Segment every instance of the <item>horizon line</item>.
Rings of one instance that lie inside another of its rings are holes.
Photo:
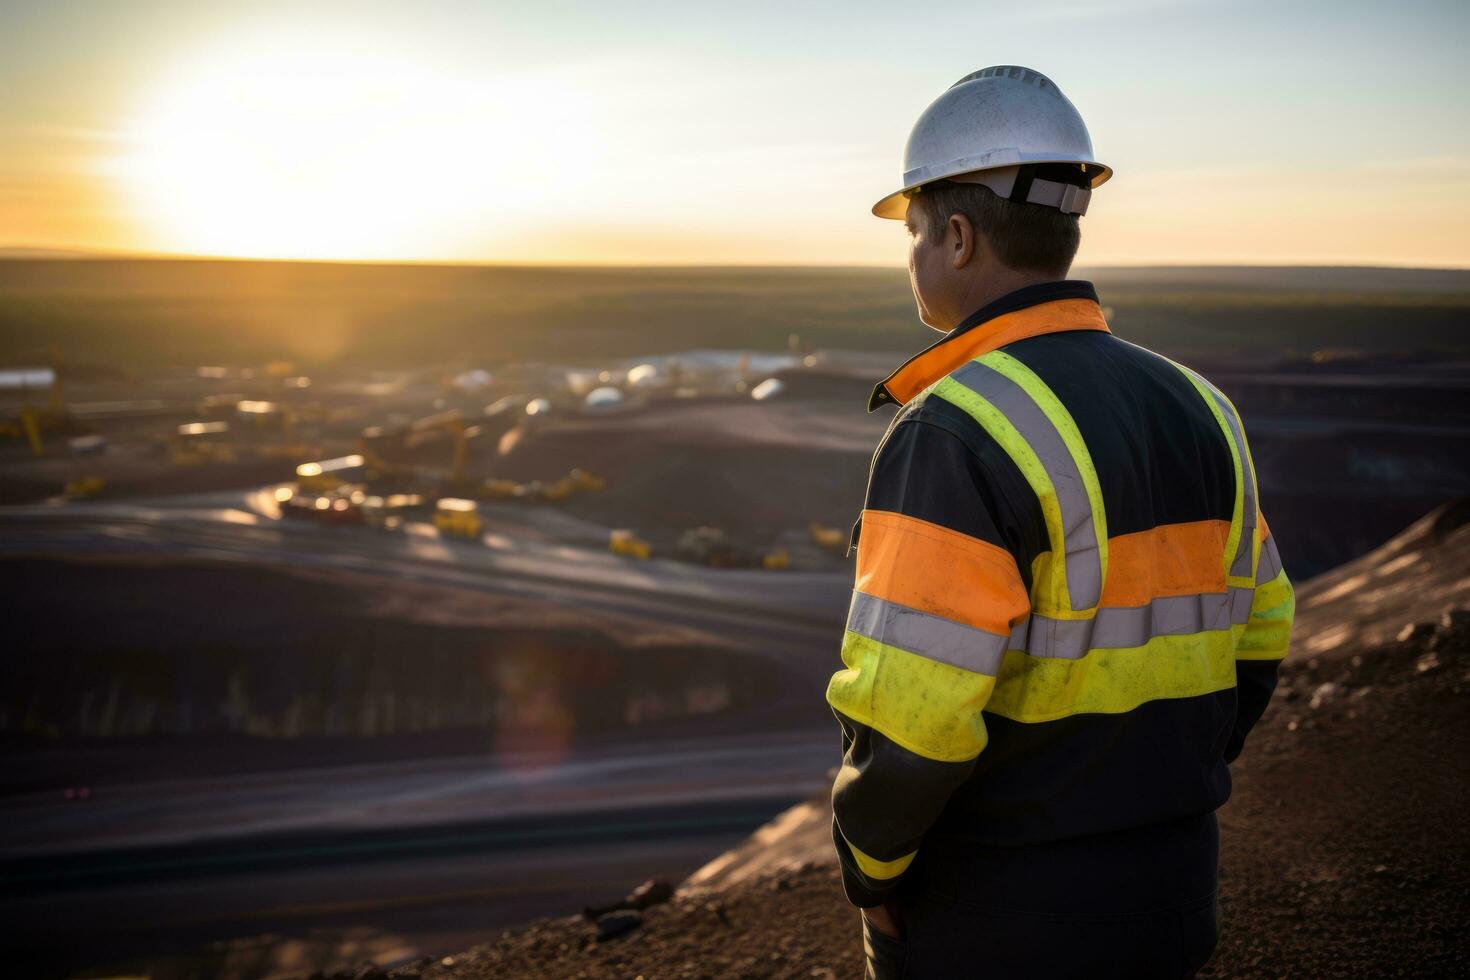
[[[0,247],[0,261],[145,261],[210,262],[413,267],[539,269],[671,270],[790,269],[830,270],[847,269],[903,271],[903,264],[841,263],[699,262],[657,263],[573,262],[455,259],[376,258],[371,259],[239,256],[199,253],[98,250],[83,248],[15,245]],[[1081,264],[1073,270],[1214,269],[1377,269],[1403,271],[1470,272],[1470,265],[1369,262],[1291,262],[1271,263],[1232,261],[1208,263],[1192,262],[1124,262]]]

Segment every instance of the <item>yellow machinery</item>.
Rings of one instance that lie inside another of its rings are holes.
[[[25,435],[34,455],[40,457],[43,453],[43,444],[41,434],[41,414],[31,408],[22,409],[20,420],[20,427]]]
[[[54,346],[51,351],[51,363],[49,368],[25,368],[4,372],[8,381],[13,381],[14,385],[5,385],[20,389],[24,400],[32,389],[49,389],[46,407],[31,405],[27,399],[17,417],[0,421],[0,437],[25,438],[35,456],[43,456],[44,448],[42,434],[44,430],[62,427],[68,419],[64,399],[60,350]]]
[[[479,434],[479,427],[467,425],[459,411],[451,410],[420,418],[406,427],[392,428],[374,426],[364,429],[358,446],[369,465],[380,472],[412,475],[443,483],[462,492],[476,492],[465,486],[465,475],[468,459],[468,441]],[[443,439],[446,433],[452,442],[448,471],[411,462],[419,448]]]
[[[40,456],[44,454],[43,429],[53,427],[59,423],[61,417],[52,415],[47,411],[25,406],[20,410],[19,415],[9,419],[0,420],[0,438],[24,439],[29,445],[34,456]]]
[[[649,559],[651,555],[651,545],[646,541],[637,537],[631,529],[615,529],[610,532],[609,546],[612,553],[643,560]]]
[[[570,471],[568,478],[577,491],[600,491],[605,489],[605,481],[600,477],[594,475],[585,470],[577,468]]]
[[[314,493],[328,493],[347,483],[358,483],[363,481],[365,466],[364,457],[358,453],[334,459],[301,464],[296,469],[298,486],[303,492]]]
[[[576,491],[576,487],[573,481],[568,477],[564,477],[558,480],[543,486],[540,493],[541,499],[551,502],[561,502],[573,496]]]
[[[103,480],[96,476],[84,476],[67,482],[64,489],[65,495],[71,497],[92,497],[101,492],[105,485]]]
[[[839,528],[827,527],[813,521],[809,526],[809,532],[814,543],[826,550],[840,556],[845,555],[848,544],[848,533]]]
[[[762,567],[767,570],[786,570],[790,568],[790,554],[784,547],[779,547],[762,556]]]
[[[442,498],[437,502],[433,525],[443,534],[477,540],[483,532],[483,521],[478,512],[478,507],[475,501],[459,498]]]
[[[525,483],[499,478],[489,478],[481,485],[480,493],[490,499],[515,499],[552,502],[562,502],[582,492],[601,490],[606,486],[603,480],[580,469],[573,469],[567,475],[553,482],[530,481]]]

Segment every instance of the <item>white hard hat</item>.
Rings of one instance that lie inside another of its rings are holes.
[[[985,184],[1003,198],[1056,207],[1066,213],[1084,214],[1092,189],[1111,177],[1112,169],[1094,160],[1090,137],[1078,111],[1050,79],[1030,68],[994,65],[961,78],[925,110],[913,128],[905,149],[903,187],[877,202],[871,211],[880,218],[903,219],[910,199],[923,185],[943,180]]]

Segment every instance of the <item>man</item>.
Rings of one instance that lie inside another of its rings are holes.
[[[862,908],[869,977],[1182,977],[1202,967],[1217,943],[1217,809],[1230,795],[1230,764],[1272,695],[1294,612],[1293,593],[1258,505],[1257,484],[1240,418],[1228,400],[1197,373],[1111,335],[1091,283],[1067,279],[1091,191],[1111,174],[1095,160],[1083,120],[1050,80],[1028,68],[987,68],[957,82],[922,115],[907,146],[904,189],[879,201],[874,214],[904,220],[910,235],[909,270],[919,315],[944,336],[876,387],[869,409],[892,402],[900,407],[874,456],[864,511],[853,531],[858,568],[841,659],[826,695],[842,727],[843,762],[833,788],[834,835],[849,900]]]

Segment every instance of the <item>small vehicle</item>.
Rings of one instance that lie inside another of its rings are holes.
[[[640,538],[630,529],[615,529],[610,532],[609,547],[613,553],[642,560],[648,560],[651,556],[651,546],[649,542]]]
[[[809,531],[812,541],[820,547],[840,557],[845,555],[848,544],[848,533],[839,528],[828,527],[812,521],[809,525]]]
[[[476,540],[483,534],[484,522],[478,512],[478,506],[475,501],[461,498],[442,498],[437,502],[433,521],[434,525],[442,534]]]

